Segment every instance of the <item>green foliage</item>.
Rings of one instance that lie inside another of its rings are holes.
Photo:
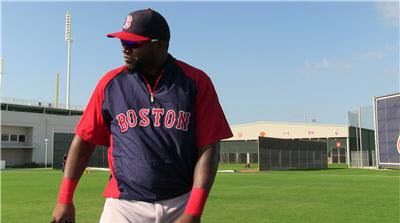
[[[400,218],[400,171],[390,170],[372,170],[340,168],[335,167],[324,170],[294,171],[272,171],[257,173],[222,173],[218,174],[207,204],[202,220],[203,223],[232,223],[237,222],[244,223],[273,223],[300,222],[311,223],[358,222],[369,223],[376,222],[397,223]],[[59,185],[62,175],[61,171],[37,169],[26,169],[22,170],[7,170],[1,172],[2,182],[1,206],[2,222],[11,222],[15,223],[24,222],[49,222],[52,211],[55,204]],[[104,199],[101,195],[109,176],[108,172],[89,172],[82,177],[74,199],[77,210],[77,219],[79,223],[91,223],[98,222],[103,207]],[[232,167],[221,165],[219,169],[228,169]]]

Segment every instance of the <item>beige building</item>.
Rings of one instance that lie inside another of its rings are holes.
[[[258,162],[258,141],[259,137],[265,137],[285,139],[299,139],[326,142],[328,158],[328,163],[345,163],[354,166],[359,166],[362,161],[364,166],[369,166],[374,165],[375,155],[374,130],[362,129],[346,125],[307,123],[263,122],[259,122],[236,125],[231,126],[234,137],[224,140],[221,144],[221,160],[224,162],[237,162],[241,163],[246,162]],[[359,137],[361,134],[363,138]]]
[[[254,123],[251,123],[231,126],[234,136],[228,140],[254,140],[259,138],[257,137],[267,137],[287,139],[295,139],[332,138],[347,138],[349,135],[349,126],[339,125],[318,124],[314,123],[290,123],[268,122],[258,122]]]

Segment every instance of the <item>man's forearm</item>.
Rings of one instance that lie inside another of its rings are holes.
[[[56,206],[53,212],[51,223],[75,222],[75,208],[73,204],[73,197],[75,189],[80,178],[87,165],[88,161],[94,150],[95,146],[83,140],[79,136],[75,136],[71,144],[68,154],[65,166],[64,176],[61,183],[60,190],[58,196],[58,201]]]
[[[186,208],[183,215],[175,223],[199,223],[201,215],[209,193],[213,184],[218,166],[219,151],[216,144],[211,144],[199,149],[199,156],[195,167],[194,174],[194,180],[192,190],[189,198],[187,204]]]
[[[93,152],[95,148],[95,145],[93,145],[83,140],[78,136],[75,136],[71,144],[66,163],[65,168],[64,177],[72,179],[79,180],[83,173]]]
[[[208,191],[210,191],[213,184],[218,166],[219,156],[219,149],[216,143],[205,146],[199,150],[199,157],[197,163],[195,167],[194,176],[193,188],[202,188]]]

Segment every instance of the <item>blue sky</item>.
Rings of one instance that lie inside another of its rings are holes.
[[[71,105],[86,105],[92,91],[100,77],[109,70],[123,64],[120,41],[104,37],[108,33],[120,30],[127,14],[132,11],[145,8],[152,8],[160,12],[169,22],[171,34],[170,52],[173,56],[205,71],[214,82],[222,105],[230,124],[234,124],[261,121],[303,122],[307,113],[308,119],[315,118],[321,123],[346,124],[346,111],[358,107],[372,104],[372,97],[399,92],[399,5],[394,3],[363,2],[209,2],[23,2],[2,2],[1,25],[1,55],[4,59],[1,95],[5,97],[54,102],[56,73],[61,73],[60,102],[65,103],[67,48],[64,39],[65,11],[70,10],[72,14],[72,34],[73,38],[71,72]]]

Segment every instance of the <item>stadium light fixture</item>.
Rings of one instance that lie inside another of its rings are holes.
[[[66,109],[69,109],[70,105],[70,74],[71,56],[71,44],[72,40],[71,25],[71,12],[67,11],[66,14],[65,33],[65,40],[67,43],[67,82],[66,105]]]

